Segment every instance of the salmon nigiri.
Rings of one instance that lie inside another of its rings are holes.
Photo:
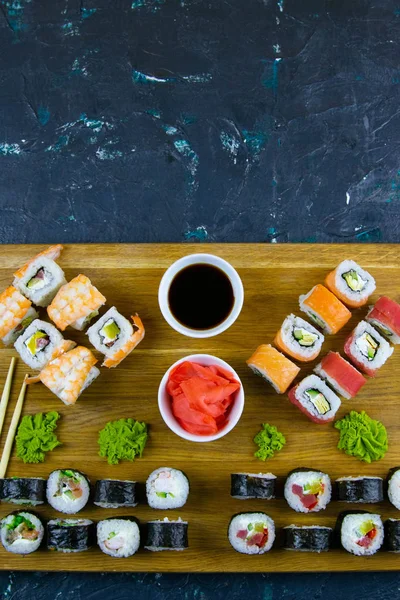
[[[300,371],[299,367],[270,345],[263,344],[259,346],[250,358],[246,361],[249,367],[256,373],[268,381],[274,388],[280,394],[284,393],[293,381]]]

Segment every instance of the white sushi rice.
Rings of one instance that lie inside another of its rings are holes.
[[[316,375],[309,375],[301,381],[295,391],[296,398],[302,406],[304,406],[308,413],[322,420],[331,420],[341,406],[341,400],[326,384],[322,379]],[[330,404],[330,410],[324,414],[320,414],[310,398],[304,393],[310,389],[316,389],[322,393]]]
[[[351,301],[357,301],[361,300],[366,301],[371,294],[376,290],[376,283],[372,275],[363,269],[353,260],[343,260],[338,266],[335,271],[335,285],[339,292],[346,298]],[[363,289],[359,291],[355,291],[350,288],[343,276],[343,275],[353,269],[365,283]]]
[[[284,488],[284,496],[290,507],[297,512],[308,513],[313,512],[317,512],[326,508],[331,499],[332,488],[330,479],[328,475],[319,471],[309,470],[311,471],[298,471],[290,474],[286,480]],[[318,504],[311,509],[307,509],[303,504],[300,497],[292,492],[292,486],[296,484],[302,487],[306,484],[312,484],[317,480],[321,480],[322,484],[324,484],[324,489],[322,493],[318,495]]]
[[[92,345],[100,352],[106,356],[110,357],[120,350],[134,333],[132,325],[125,317],[121,315],[115,307],[112,307],[88,329],[87,334]],[[101,331],[105,324],[110,320],[114,320],[120,331],[118,337],[112,346],[108,347],[104,342],[107,338],[101,335]]]
[[[315,373],[324,380],[328,382],[335,391],[342,396],[347,399],[351,399],[352,397],[344,388],[339,385],[337,381],[326,372],[323,368],[320,362],[314,369]]]
[[[264,554],[270,550],[275,540],[275,527],[274,522],[267,514],[259,512],[261,513],[242,513],[233,517],[229,525],[228,532],[228,539],[234,549],[238,552],[249,555],[260,554]],[[250,535],[255,523],[263,523],[264,528],[268,529],[268,539],[264,547],[260,548],[255,544],[248,544],[247,540],[236,536],[239,531],[248,530]]]
[[[39,317],[38,312],[31,306],[27,311],[24,316],[20,321],[2,340],[3,344],[6,346],[13,345],[19,337],[31,323],[33,321]],[[23,325],[21,328],[21,323]]]
[[[320,352],[324,339],[324,335],[309,323],[300,317],[290,314],[284,321],[280,330],[282,339],[285,345],[294,352],[299,353],[306,359],[315,355],[316,352]],[[318,336],[312,346],[302,346],[294,336],[294,329],[303,329],[312,334]]]
[[[104,553],[113,557],[120,558],[132,556],[138,551],[140,544],[140,531],[138,525],[135,521],[127,519],[107,519],[97,522],[97,539],[99,547]]]
[[[147,500],[150,507],[156,509],[169,509],[180,508],[186,503],[189,492],[189,481],[183,472],[179,470],[167,467],[161,467],[152,472],[148,478],[146,484],[146,488]]]
[[[45,307],[49,305],[62,285],[66,283],[64,272],[55,261],[45,256],[39,256],[30,263],[23,277],[14,279],[13,285],[26,297],[30,299],[35,305]],[[43,285],[36,288],[29,288],[28,283],[42,267],[48,280]]]
[[[306,313],[311,320],[327,334],[332,334],[332,329],[328,324],[317,311],[309,308],[305,303],[309,297],[313,292],[316,286],[314,286],[307,294],[299,296],[299,302],[300,310]]]
[[[99,312],[98,310],[92,311],[88,309],[86,314],[72,323],[71,324],[70,326],[75,329],[79,331],[83,331],[88,325],[92,319],[98,316]]]
[[[353,358],[368,369],[373,369],[373,370],[381,368],[392,354],[394,350],[386,340],[379,333],[372,325],[365,321],[361,321],[357,326],[353,332],[350,347],[350,358]],[[365,332],[372,336],[379,345],[379,346],[373,359],[369,360],[361,351],[359,346],[361,342],[360,340]]]
[[[63,477],[62,470],[58,470],[54,471],[50,474],[47,482],[46,495],[48,503],[57,511],[67,514],[75,514],[82,510],[89,500],[90,490],[90,486],[86,477],[81,473],[71,469],[77,479],[79,479],[79,485],[82,491],[82,496],[79,498],[71,498],[68,493],[68,490],[61,487],[60,480]]]
[[[390,478],[388,484],[388,497],[390,502],[400,511],[400,469],[397,469]]]
[[[2,519],[1,524],[1,542],[3,546],[8,552],[24,555],[32,553],[38,549],[43,539],[44,533],[44,529],[40,519],[33,514],[32,513],[20,511],[21,512],[11,514]],[[17,536],[18,530],[18,526],[13,532],[9,527],[16,515],[19,515],[30,521],[34,526],[36,531],[38,532],[38,536],[36,540],[24,539],[21,535]],[[12,540],[13,536],[16,539]]]
[[[159,546],[145,545],[144,547],[145,549],[153,552],[170,551],[182,551],[186,549],[186,547],[173,547]],[[174,520],[167,517],[161,520],[157,520],[149,521],[148,524],[155,523],[177,523],[188,526],[188,522],[183,520],[179,517],[180,518]]]
[[[36,318],[18,338],[15,343],[14,346],[23,361],[31,368],[35,370],[42,370],[48,363],[54,351],[63,341],[63,336],[54,326],[44,321],[37,319]],[[37,331],[42,331],[48,335],[50,341],[48,345],[34,355],[32,355],[26,345],[29,340]]]
[[[341,543],[344,549],[353,554],[359,556],[366,556],[375,554],[380,547],[382,546],[384,538],[384,530],[382,521],[380,515],[376,514],[362,513],[357,513],[353,514],[349,514],[344,517],[341,527]],[[365,521],[372,521],[377,529],[377,533],[370,546],[368,547],[363,547],[356,543],[364,536],[359,534],[359,528]]]

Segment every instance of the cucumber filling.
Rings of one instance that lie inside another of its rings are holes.
[[[307,330],[302,328],[298,328],[294,327],[293,330],[293,336],[300,346],[307,347],[312,347],[317,340],[319,336]]]
[[[357,338],[355,343],[362,355],[368,359],[368,361],[373,361],[378,351],[380,345],[378,341],[369,333],[365,331],[364,333]]]
[[[362,278],[358,272],[353,269],[349,271],[342,274],[342,277],[346,283],[349,288],[354,292],[360,292],[366,287],[367,281]]]

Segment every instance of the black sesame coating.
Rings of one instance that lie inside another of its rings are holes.
[[[317,552],[328,551],[332,542],[332,528],[315,527],[311,528],[295,527],[286,527],[284,530],[284,546],[286,549]]]
[[[385,542],[385,549],[392,552],[400,552],[400,520],[396,519],[389,519],[384,522]]]
[[[275,494],[275,478],[270,479],[260,476],[255,476],[247,474],[243,474],[231,474],[231,496],[240,497],[244,497],[264,499],[268,500],[274,498]]]
[[[337,500],[352,503],[375,503],[383,501],[383,482],[381,478],[363,478],[361,479],[352,479],[336,481]]]
[[[46,496],[46,480],[37,478],[7,478],[2,480],[1,479],[0,493],[0,499],[5,502],[20,501],[40,503],[44,503]]]
[[[136,482],[111,480],[98,480],[95,485],[94,502],[95,504],[99,503],[103,503],[127,506],[128,507],[132,507],[137,504],[136,495]]]
[[[147,523],[147,539],[145,547],[150,547],[172,549],[184,549],[188,548],[188,523],[184,522],[178,522],[156,521]]]
[[[69,525],[65,520],[61,520],[57,523],[47,524],[47,546],[49,550],[55,550],[59,551],[66,550],[82,551],[86,550],[93,545],[95,538],[94,523],[86,524]]]

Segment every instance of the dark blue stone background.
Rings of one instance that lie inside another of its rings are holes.
[[[400,1],[315,0],[0,0],[0,243],[79,242],[256,241],[272,242],[399,241],[400,187]],[[0,574],[1,600],[57,599],[194,598],[251,598],[273,599],[400,598],[399,575],[367,573],[357,577],[352,574],[257,575],[128,575]]]

